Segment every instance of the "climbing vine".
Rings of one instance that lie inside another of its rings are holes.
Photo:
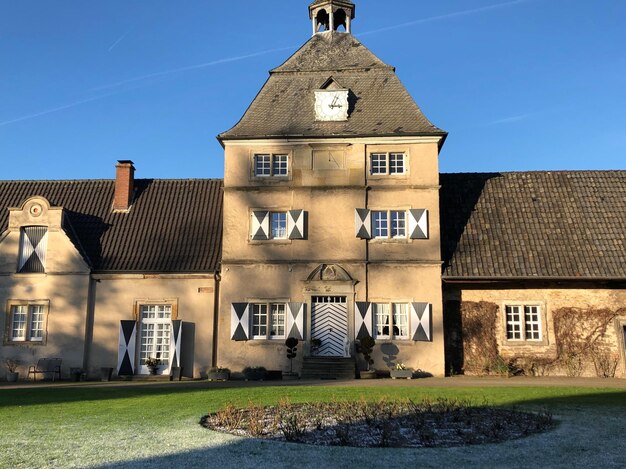
[[[498,307],[495,303],[483,302],[462,302],[461,307],[461,316],[463,336],[464,371],[471,374],[500,373],[502,370],[503,362],[498,353],[498,347],[496,339],[496,324]]]

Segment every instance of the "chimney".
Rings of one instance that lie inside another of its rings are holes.
[[[134,189],[134,173],[135,169],[131,160],[119,160],[116,166],[116,172],[115,189],[113,205],[113,211],[119,211],[124,212],[129,210],[133,201]]]

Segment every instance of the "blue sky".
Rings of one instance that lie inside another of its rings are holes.
[[[131,159],[136,163],[138,177],[172,178],[223,177],[223,155],[215,136],[236,123],[267,78],[268,70],[282,63],[311,36],[306,0],[239,0],[219,1],[109,0],[0,0],[0,179],[57,179],[112,178],[117,159]],[[357,14],[352,33],[385,62],[397,67],[397,74],[430,120],[450,133],[439,159],[442,172],[516,171],[551,169],[626,169],[626,3],[622,0],[583,1],[535,0],[419,0],[356,0]]]

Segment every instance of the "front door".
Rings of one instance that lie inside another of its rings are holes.
[[[348,339],[348,325],[347,302],[345,296],[313,296],[312,301],[311,330],[311,339],[321,339],[321,345],[316,354],[317,356],[338,357],[343,357]]]
[[[157,305],[140,305],[140,332],[138,354],[138,374],[149,374],[149,370],[145,363],[146,358],[155,358],[159,359],[160,363],[158,370],[158,374],[166,373],[169,368],[169,360],[170,346],[172,305]]]

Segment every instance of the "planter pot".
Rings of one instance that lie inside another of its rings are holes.
[[[372,371],[360,371],[359,376],[360,374],[360,379],[376,379],[377,375],[375,370],[370,370]]]
[[[113,368],[109,367],[102,367],[101,370],[101,381],[110,381],[112,376]]]
[[[181,381],[182,379],[182,374],[183,368],[181,367],[171,367],[169,377],[170,381]]]
[[[72,367],[71,369],[70,367],[70,377],[72,381],[77,382],[81,381],[82,376],[84,372],[82,368],[76,368]]]
[[[7,372],[7,382],[17,382],[19,378],[19,372]]]
[[[390,375],[392,379],[412,379],[413,375],[413,370],[390,370]]]
[[[298,380],[299,378],[299,374],[297,373],[293,373],[287,372],[282,374],[282,379],[285,380]]]
[[[215,371],[213,372],[209,371],[207,375],[208,380],[211,381],[225,381],[229,380],[230,376],[230,371]]]
[[[251,380],[256,380],[261,381],[265,379],[267,374],[267,371],[263,370],[252,370],[248,371],[244,371],[244,378],[246,381]]]

